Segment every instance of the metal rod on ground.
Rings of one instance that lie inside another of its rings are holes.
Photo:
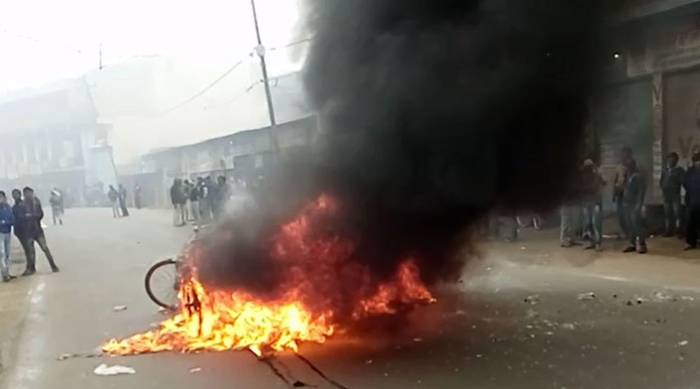
[[[332,379],[326,375],[309,360],[300,354],[295,351],[295,354],[300,360],[306,364],[315,372],[321,377],[329,383],[337,388],[342,389],[350,389],[343,385]]]
[[[251,4],[252,8],[257,40],[256,52],[260,59],[268,109],[270,124],[270,130],[269,130],[271,146],[275,155],[279,154],[279,144],[277,134],[275,113],[270,89],[266,63],[265,54],[265,49],[262,43],[258,21],[255,0],[251,0]]]
[[[258,355],[248,348],[247,351],[249,351],[258,361],[263,363],[268,366],[275,375],[286,384],[287,387],[293,388],[294,384],[277,369],[268,358]]]

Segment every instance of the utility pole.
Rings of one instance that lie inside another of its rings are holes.
[[[256,54],[260,57],[263,79],[267,102],[270,124],[269,136],[273,151],[275,155],[279,154],[279,146],[275,115],[271,93],[270,89],[265,56],[265,48],[262,43],[258,21],[255,0],[251,0],[252,9],[257,40]]]

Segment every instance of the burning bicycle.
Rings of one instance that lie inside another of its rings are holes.
[[[198,241],[200,234],[200,227],[195,226],[193,234],[187,243],[182,253],[172,258],[168,258],[155,263],[148,270],[145,275],[144,284],[148,297],[156,304],[161,307],[168,310],[174,311],[178,309],[180,304],[179,291],[183,279],[187,279],[192,270],[186,265],[185,260],[187,253]]]
[[[183,256],[158,262],[148,272],[145,283],[149,297],[160,306],[172,310],[172,315],[153,329],[122,339],[111,339],[101,346],[105,352],[114,355],[131,355],[169,351],[187,352],[210,351],[247,350],[260,357],[284,351],[297,352],[300,344],[310,342],[321,344],[338,332],[346,329],[353,324],[376,316],[399,315],[412,307],[431,303],[436,300],[423,282],[417,260],[409,256],[399,263],[392,275],[381,277],[373,275],[370,268],[355,261],[352,241],[333,234],[318,234],[318,223],[339,211],[332,198],[321,196],[305,206],[297,216],[277,229],[270,237],[268,264],[270,268],[283,265],[296,270],[280,273],[275,289],[271,293],[261,294],[243,287],[224,287],[203,283],[200,277],[201,266],[206,259],[206,252],[201,252],[203,238],[195,234],[186,247]],[[337,287],[338,284],[354,286],[351,288]],[[206,249],[216,249],[208,244]]]

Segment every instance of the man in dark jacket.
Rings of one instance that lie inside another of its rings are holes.
[[[9,272],[10,260],[11,229],[14,223],[14,215],[11,207],[7,202],[5,191],[0,191],[0,269],[3,281],[8,282],[13,278]]]
[[[171,201],[174,210],[173,221],[173,226],[182,226],[186,224],[183,210],[185,201],[184,192],[182,186],[182,181],[178,178],[173,180],[173,184],[170,189],[170,193]]]
[[[669,237],[674,236],[674,234],[680,233],[681,223],[681,187],[683,184],[685,171],[682,167],[678,166],[679,156],[677,153],[673,152],[667,156],[665,169],[663,169],[660,181],[660,187],[662,191],[664,203],[665,223],[665,232],[664,236]]]
[[[581,196],[583,212],[583,226],[584,230],[589,229],[592,233],[590,244],[585,247],[585,249],[594,249],[600,252],[602,241],[602,219],[601,215],[602,205],[602,195],[601,191],[605,183],[594,163],[592,159],[586,159],[581,174]]]
[[[632,159],[627,161],[626,166],[626,173],[627,175],[624,187],[622,198],[625,216],[625,222],[629,229],[630,244],[623,252],[632,252],[636,251],[640,254],[644,254],[647,252],[646,239],[646,233],[642,217],[646,191],[646,184],[643,176],[637,167],[635,161]]]
[[[686,205],[688,209],[688,219],[686,235],[686,239],[687,245],[685,250],[697,249],[698,240],[698,229],[700,229],[700,154],[694,154],[692,158],[693,165],[688,170],[685,176],[684,183],[684,187],[686,191]]]
[[[20,222],[23,226],[23,234],[26,244],[25,252],[27,256],[27,268],[23,274],[23,276],[33,275],[36,271],[36,265],[35,260],[36,254],[34,244],[35,241],[44,253],[53,272],[58,272],[59,270],[49,249],[41,223],[44,215],[41,203],[38,198],[34,197],[34,193],[33,189],[29,187],[24,187],[23,192],[24,197],[23,204],[25,212]]]

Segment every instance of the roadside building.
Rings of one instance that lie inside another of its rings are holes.
[[[662,200],[658,184],[665,154],[674,150],[680,155],[682,167],[689,163],[693,150],[700,149],[700,1],[680,0],[628,0],[614,3],[616,8],[615,18],[611,22],[611,38],[608,50],[608,82],[601,94],[592,101],[591,130],[596,141],[602,169],[609,182],[614,174],[614,167],[619,161],[619,150],[625,146],[632,148],[639,166],[648,177],[647,203],[654,212]],[[611,211],[610,196],[606,196],[606,210]]]
[[[87,85],[83,77],[59,82],[45,87],[19,92],[0,101],[0,179],[0,188],[8,189],[28,185],[34,187],[40,197],[47,198],[52,186],[60,187],[65,195],[66,205],[83,204],[87,187],[98,184],[101,177],[115,177],[108,139],[111,126],[97,122],[97,113]]]
[[[270,127],[244,130],[192,144],[154,151],[143,156],[136,165],[129,167],[120,167],[119,172],[130,172],[130,174],[120,174],[119,180],[129,188],[140,185],[145,206],[165,207],[169,205],[168,190],[174,178],[191,179],[208,176],[226,176],[229,182],[237,185],[251,187],[257,185],[258,181],[268,175],[273,161],[273,149],[270,136]],[[315,116],[309,116],[304,118],[278,124],[275,129],[281,151],[286,152],[307,147],[311,144],[312,138],[317,127],[317,120]]]

